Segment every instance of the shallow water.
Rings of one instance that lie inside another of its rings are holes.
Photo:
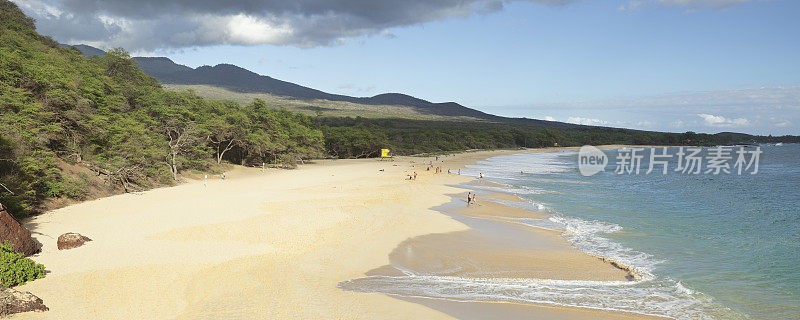
[[[590,177],[583,177],[577,170],[577,152],[540,154],[532,153],[492,158],[473,167],[466,174],[482,172],[487,178],[507,184],[510,189],[539,190],[543,192],[519,193],[538,208],[550,211],[554,216],[546,221],[530,219],[530,225],[552,228],[554,223],[568,230],[564,237],[586,252],[612,258],[649,275],[653,286],[684,287],[699,300],[713,299],[704,315],[715,318],[800,319],[800,183],[800,144],[781,146],[763,145],[758,174],[709,174],[691,175],[671,170],[664,176],[659,170],[647,176],[643,171],[638,175],[618,174],[614,172],[617,150],[605,150],[611,161],[605,171]],[[677,318],[698,318],[697,314],[678,315]],[[730,313],[719,310],[719,306],[731,309]],[[648,168],[646,155],[641,168]]]
[[[800,182],[800,145],[788,145],[777,147],[764,145],[758,175],[688,175],[670,170],[666,175],[658,174],[621,175],[614,173],[616,150],[604,150],[611,160],[605,171],[590,177],[580,175],[577,168],[577,152],[533,153],[494,157],[469,168],[464,174],[476,176],[481,172],[488,180],[502,184],[470,185],[475,190],[513,192],[529,202],[497,201],[507,205],[523,208],[532,212],[530,217],[516,215],[501,222],[563,232],[561,236],[578,249],[596,256],[606,257],[632,268],[643,278],[639,281],[601,281],[557,280],[541,278],[506,279],[419,272],[407,270],[395,275],[375,275],[343,282],[340,287],[347,290],[383,293],[407,297],[422,297],[472,301],[500,301],[540,305],[571,306],[665,316],[680,319],[800,319],[800,220],[798,213]],[[472,223],[476,230],[487,229]],[[503,271],[492,270],[501,276]]]

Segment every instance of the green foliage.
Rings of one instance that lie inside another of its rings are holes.
[[[0,245],[0,286],[7,287],[11,287],[41,278],[45,277],[45,269],[44,265],[36,263],[31,259],[23,257],[23,255],[12,250],[13,245],[8,241]]]
[[[10,1],[0,0],[0,156],[0,201],[17,217],[37,212],[48,199],[64,197],[83,200],[87,195],[86,178],[64,170],[66,164],[89,168],[119,191],[140,190],[173,183],[183,170],[214,171],[213,166],[222,161],[245,164],[273,163],[291,167],[299,160],[331,155],[342,158],[373,157],[381,148],[389,147],[397,154],[431,153],[455,150],[527,147],[572,146],[591,144],[714,145],[749,141],[796,142],[798,137],[756,137],[738,134],[667,133],[562,124],[538,124],[528,121],[508,119],[504,122],[477,121],[343,118],[311,117],[298,113],[268,107],[266,102],[258,99],[244,106],[234,102],[206,100],[189,91],[179,92],[165,91],[155,79],[145,74],[124,49],[113,49],[103,56],[84,58],[76,49],[59,47],[53,40],[35,33],[33,20],[26,16]],[[382,105],[392,105],[397,99],[418,101],[410,97],[392,94],[379,96]],[[431,104],[446,113],[461,110],[451,104]]]
[[[321,131],[312,127],[309,117],[287,111],[270,109],[261,100],[243,107],[236,103],[205,100],[189,92],[166,92],[157,81],[140,70],[134,60],[122,49],[113,49],[101,57],[84,58],[74,48],[62,48],[48,38],[36,34],[32,19],[26,17],[12,2],[0,0],[0,148],[0,200],[18,217],[36,212],[47,199],[63,197],[81,199],[87,196],[85,180],[64,171],[64,163],[91,169],[118,190],[140,190],[173,182],[181,171],[189,169],[205,171],[224,159],[238,163],[280,162],[290,164],[297,160],[320,156],[323,148]]]
[[[341,158],[349,158],[374,157],[378,155],[381,148],[385,148],[389,146],[389,141],[385,132],[374,127],[355,127],[350,126],[346,127],[325,127],[324,131],[326,150],[334,156]]]
[[[395,154],[404,155],[445,152],[455,150],[513,148],[526,147],[530,148],[560,146],[602,145],[615,144],[644,145],[701,145],[705,146],[755,142],[797,142],[799,137],[761,137],[742,134],[725,133],[713,134],[700,134],[692,132],[680,133],[667,133],[614,128],[571,125],[560,126],[548,126],[535,124],[467,121],[441,121],[402,119],[398,118],[390,119],[346,118],[319,117],[314,120],[325,131],[325,147],[331,155],[345,158],[349,157],[374,156],[380,147],[389,147]]]

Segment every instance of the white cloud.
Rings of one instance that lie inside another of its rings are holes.
[[[709,126],[716,127],[739,127],[748,126],[751,122],[745,118],[741,118],[729,119],[722,116],[707,114],[696,114],[703,119],[705,124]]]
[[[754,108],[771,109],[787,109],[800,110],[800,86],[793,86],[789,87],[761,88],[710,91],[678,92],[657,95],[590,101],[582,101],[563,103],[539,104],[534,108],[551,110],[555,108],[559,110],[566,109],[592,109],[596,108],[607,109],[611,107],[619,109],[626,108],[641,110],[642,108],[655,109],[663,108],[669,110],[696,110],[692,114],[698,113],[698,109],[703,109],[701,113],[712,114],[716,113],[706,109],[718,109],[722,110],[733,109],[740,111],[754,110]]]
[[[534,2],[557,5],[570,3],[578,0],[399,0],[296,0],[292,1],[276,0],[203,0],[137,0],[12,0],[36,20],[37,30],[63,43],[86,43],[105,48],[122,46],[131,51],[184,48],[225,44],[243,45],[266,44],[307,47],[342,44],[353,38],[364,36],[394,37],[392,29],[478,14],[486,14],[502,10],[505,3],[516,1]]]
[[[613,99],[548,103],[520,106],[528,114],[550,114],[560,119],[564,119],[571,115],[580,115],[585,118],[596,118],[607,119],[611,126],[671,131],[691,131],[715,133],[721,131],[734,131],[755,134],[771,134],[775,135],[788,134],[796,135],[800,133],[797,125],[800,121],[800,86],[783,86],[744,89],[686,92],[679,92],[647,96],[622,97]],[[651,121],[653,126],[646,126],[646,121]],[[572,122],[580,123],[576,116]],[[583,119],[584,124],[592,121]],[[725,119],[720,121],[717,117]]]
[[[699,117],[703,118],[706,124],[711,125],[717,125],[725,123],[725,118],[721,116],[717,116],[708,114],[698,114]]]
[[[292,36],[293,31],[289,26],[283,25],[254,16],[243,14],[238,14],[225,18],[228,20],[225,26],[228,41],[235,43],[249,44],[268,43],[275,43],[283,41],[287,38]]]
[[[599,126],[607,126],[612,124],[611,122],[594,118],[573,117],[569,117],[566,122],[571,123],[584,125]]]
[[[646,1],[629,1],[627,5],[623,5],[618,8],[618,10],[623,11],[635,11],[640,9],[648,4],[648,2]]]
[[[775,127],[777,127],[782,128],[787,127],[792,124],[791,121],[785,119],[781,119],[776,117],[770,117],[770,119]]]
[[[545,115],[544,120],[549,121],[557,121],[554,117],[550,116],[546,116]]]
[[[746,126],[750,124],[749,120],[745,118],[737,118],[731,120],[731,124],[732,124],[735,126]]]
[[[45,16],[60,17],[63,15],[63,11],[58,9],[58,8],[38,0],[29,0],[29,1],[18,3],[20,7],[34,12],[39,15]]]

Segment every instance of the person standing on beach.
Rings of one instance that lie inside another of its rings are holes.
[[[413,174],[413,180],[416,180],[417,178],[417,174],[415,171]]]
[[[476,197],[477,193],[472,195],[472,199],[471,201],[473,205],[478,205],[476,201]]]
[[[458,175],[461,175],[461,169],[458,169]]]
[[[207,182],[208,176],[207,174],[204,174],[203,182],[204,186],[207,186]]]
[[[469,207],[472,201],[472,199],[471,192],[468,192],[467,199],[467,207]]]

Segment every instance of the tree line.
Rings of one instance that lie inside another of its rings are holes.
[[[324,153],[323,132],[305,115],[269,107],[260,99],[244,106],[233,102],[206,100],[190,92],[165,91],[157,81],[140,70],[133,59],[122,49],[111,50],[103,57],[86,58],[74,49],[61,47],[51,39],[36,33],[32,19],[24,15],[13,3],[0,0],[0,124],[0,201],[18,216],[38,212],[46,199],[63,198],[83,199],[87,197],[91,184],[98,179],[105,181],[111,191],[136,191],[174,183],[185,170],[212,171],[224,160],[239,164],[271,164],[291,166],[298,160],[322,157]]]
[[[399,118],[385,119],[317,117],[315,121],[324,133],[326,152],[335,157],[370,157],[377,156],[380,148],[388,147],[396,154],[403,155],[477,149],[520,148],[534,148],[558,146],[606,145],[613,144],[640,145],[698,145],[702,146],[729,145],[743,143],[785,142],[800,142],[800,136],[757,136],[735,133],[710,134],[690,132],[672,133],[601,127],[581,126],[561,127],[531,124],[467,121],[439,121],[403,119]]]
[[[85,58],[75,49],[62,47],[50,38],[36,34],[33,21],[8,0],[0,0],[0,148],[0,201],[17,217],[41,211],[48,200],[66,198],[80,200],[99,194],[136,191],[175,183],[185,171],[208,172],[218,170],[222,161],[246,165],[270,164],[291,167],[299,160],[325,157],[346,158],[376,157],[382,147],[401,155],[460,150],[528,147],[573,146],[589,144],[709,145],[748,142],[797,142],[797,137],[757,137],[739,134],[668,133],[584,126],[560,126],[482,121],[436,121],[428,120],[313,117],[270,107],[260,99],[245,105],[233,102],[204,99],[191,92],[165,91],[157,81],[140,70],[134,60],[122,49],[110,50],[105,56]]]

